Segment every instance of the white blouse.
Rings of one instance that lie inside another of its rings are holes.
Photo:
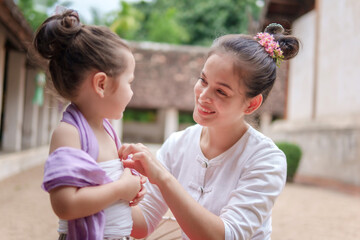
[[[120,200],[114,204],[105,209],[104,208],[105,218],[105,222],[104,237],[113,238],[118,237],[129,236],[131,232],[133,223],[131,213],[131,208],[128,202],[124,200]],[[114,181],[119,179],[124,170],[122,162],[118,159],[111,160],[98,163],[101,168],[105,171],[107,176]],[[67,233],[68,229],[67,221],[60,219],[58,233]]]
[[[271,233],[271,213],[275,200],[281,192],[286,182],[286,158],[282,151],[268,138],[250,126],[245,134],[228,150],[209,161],[203,154],[200,148],[200,137],[203,126],[195,125],[185,130],[172,134],[157,153],[157,157],[174,176],[185,189],[196,201],[207,209],[221,218],[225,226],[225,239],[244,239],[269,240]],[[146,183],[148,193],[140,204],[147,222],[149,233],[153,231],[163,215],[167,210],[167,206],[159,190],[156,186]],[[188,239],[184,233],[183,239]]]

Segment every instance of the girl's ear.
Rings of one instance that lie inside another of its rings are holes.
[[[260,94],[256,96],[251,99],[247,108],[245,111],[245,114],[248,115],[252,113],[260,107],[262,103],[263,99],[263,98],[262,94]]]
[[[105,89],[108,81],[108,76],[103,72],[98,72],[93,76],[92,81],[92,86],[95,92],[99,97],[103,98],[105,93]]]

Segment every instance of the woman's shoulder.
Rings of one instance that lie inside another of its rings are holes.
[[[259,131],[251,127],[250,127],[248,131],[248,137],[246,143],[246,150],[247,154],[253,158],[258,159],[266,158],[277,159],[281,162],[282,162],[286,159],[284,154],[277,146],[271,138],[265,135]]]
[[[50,153],[51,153],[58,148],[63,147],[71,147],[81,149],[80,137],[77,128],[74,126],[65,122],[60,122],[60,123],[55,129],[52,134],[50,145]]]
[[[267,147],[270,148],[277,148],[276,145],[273,140],[269,137],[265,135],[261,132],[250,126],[248,131],[249,137],[249,142],[261,148]]]
[[[188,140],[196,138],[200,133],[202,128],[200,125],[196,124],[191,126],[190,126],[183,130],[172,133],[167,140],[168,141],[170,141],[175,142]]]

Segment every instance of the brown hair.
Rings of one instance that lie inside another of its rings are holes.
[[[86,25],[81,24],[77,12],[73,10],[67,10],[61,14],[49,17],[38,29],[35,36],[33,44],[36,51],[44,58],[48,60],[48,66],[51,77],[51,82],[58,94],[66,99],[70,99],[76,95],[78,88],[82,82],[84,74],[88,71],[93,69],[101,71],[110,76],[115,76],[122,73],[126,69],[127,65],[123,52],[131,50],[122,39],[106,27]]]
[[[276,62],[265,50],[263,46],[259,44],[257,40],[252,36],[239,34],[231,34],[229,35],[225,35],[215,39],[210,51],[209,56],[216,53],[222,53],[231,54],[234,58],[234,71],[238,74],[240,79],[247,89],[245,96],[251,98],[261,94],[263,95],[263,100],[264,102],[273,86],[276,76]],[[273,35],[275,39],[279,44],[284,56],[284,60],[290,59],[297,55],[299,48],[299,43],[298,39],[292,36],[283,34],[284,30],[281,25],[275,24],[271,27],[267,27],[265,31]]]

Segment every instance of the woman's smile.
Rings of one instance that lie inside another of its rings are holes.
[[[202,106],[198,103],[197,102],[198,111],[200,114],[205,115],[214,114],[215,112],[216,111],[211,111],[211,110]]]

